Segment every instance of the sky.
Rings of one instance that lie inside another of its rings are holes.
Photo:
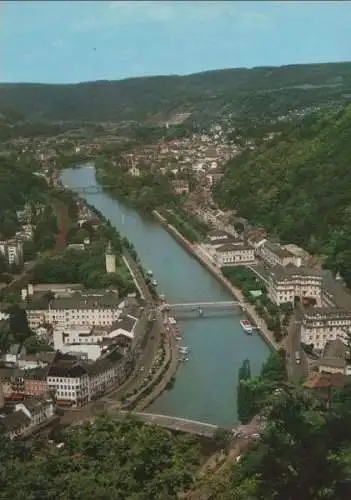
[[[351,1],[275,2],[172,1],[0,1],[0,82],[24,82],[65,83],[107,79],[112,80],[139,76],[169,74],[186,74],[214,69],[323,62],[351,61]]]

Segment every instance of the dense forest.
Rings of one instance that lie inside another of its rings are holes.
[[[219,70],[184,76],[163,76],[135,78],[118,81],[103,81],[64,85],[32,84],[0,84],[0,113],[3,109],[12,116],[24,116],[31,119],[109,121],[122,121],[129,120],[157,122],[168,119],[176,113],[192,113],[190,120],[203,123],[223,114],[232,116],[237,121],[257,118],[261,119],[272,118],[283,115],[293,109],[314,106],[328,106],[349,100],[351,85],[351,63],[295,65],[276,67],[243,68]]]
[[[19,441],[10,442],[0,433],[0,500],[48,500],[52,499],[73,500],[174,500],[178,498],[216,500],[349,500],[351,493],[351,385],[318,394],[289,386],[278,355],[276,354],[265,364],[259,377],[251,379],[248,366],[243,365],[240,377],[246,392],[239,396],[243,421],[259,410],[266,424],[259,441],[252,442],[247,451],[242,451],[239,462],[229,455],[233,449],[228,433],[218,431],[211,445],[190,436],[178,435],[152,425],[141,425],[129,417],[115,422],[103,416],[94,422],[59,432],[51,437],[62,446],[47,445],[38,438],[30,448]],[[210,454],[219,449],[223,450],[225,461],[221,466],[204,473],[202,467]]]
[[[326,266],[342,274],[351,287],[351,172],[350,167],[351,145],[351,106],[347,106],[343,110],[310,117],[288,132],[284,133],[270,144],[262,146],[257,152],[245,153],[228,164],[225,176],[215,193],[216,200],[224,207],[237,209],[242,216],[246,217],[254,224],[263,226],[268,232],[279,237],[282,242],[299,244],[312,252],[327,255]]]

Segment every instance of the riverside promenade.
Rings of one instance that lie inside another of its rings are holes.
[[[167,220],[156,211],[152,212],[155,217],[179,243],[205,267],[228,291],[240,304],[246,315],[259,327],[261,337],[271,349],[277,350],[280,348],[279,344],[275,341],[273,333],[267,327],[264,321],[257,313],[253,305],[247,303],[240,289],[234,286],[224,277],[219,268],[214,265],[209,257],[200,245],[191,243],[172,225],[168,224]]]

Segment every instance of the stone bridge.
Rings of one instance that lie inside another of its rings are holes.
[[[140,421],[160,426],[174,431],[178,431],[211,438],[219,428],[218,426],[203,422],[182,418],[165,415],[162,415],[144,412],[133,412],[119,411],[115,416],[124,416],[129,413]],[[114,412],[110,414],[114,417]]]

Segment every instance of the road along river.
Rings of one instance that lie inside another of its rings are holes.
[[[176,382],[172,390],[166,391],[152,405],[148,410],[160,414],[166,414],[226,426],[237,423],[236,390],[238,369],[244,359],[249,358],[253,375],[257,374],[269,353],[269,347],[257,336],[247,336],[242,330],[239,323],[241,317],[239,312],[226,315],[205,316],[182,320],[178,322],[183,335],[182,344],[190,347],[188,362],[181,365],[176,377]],[[103,193],[81,195],[91,204],[95,206],[111,223],[119,232],[134,244],[144,268],[152,270],[157,281],[159,292],[165,294],[167,300],[171,303],[230,301],[234,298],[218,283],[214,277],[183,249],[159,223],[142,217],[133,209]],[[94,168],[87,166],[64,171],[62,175],[62,182],[69,187],[78,188],[96,184]]]

